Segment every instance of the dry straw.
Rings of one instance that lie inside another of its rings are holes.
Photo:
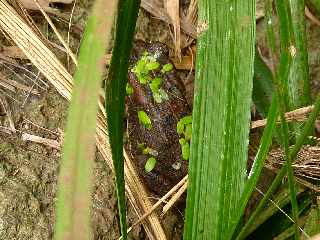
[[[10,4],[5,0],[0,0],[0,26],[30,60],[49,81],[63,97],[70,101],[73,84],[72,81],[73,81],[72,77],[58,59],[36,34],[34,32],[30,26],[24,21]],[[138,216],[141,217],[145,212],[149,212],[152,206],[145,189],[139,178],[137,172],[126,155],[125,158],[125,173],[126,189],[129,200]],[[106,120],[105,111],[102,103],[99,101],[99,111],[96,132],[97,146],[110,168],[113,169],[110,149],[109,146],[106,125]],[[157,215],[155,213],[151,213],[143,223],[145,229],[150,239],[156,239],[165,240],[166,237]]]

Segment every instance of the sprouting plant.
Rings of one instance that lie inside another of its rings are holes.
[[[190,151],[190,146],[189,142],[185,139],[184,138],[180,138],[179,141],[181,148],[182,153],[182,157],[184,160],[188,160],[189,159]]]
[[[186,129],[187,126],[192,124],[192,116],[190,115],[191,116],[186,116],[180,119],[177,124],[177,131],[180,136],[182,134],[185,133]]]
[[[133,94],[134,91],[132,86],[128,83],[127,82],[126,89],[126,94],[129,95]]]
[[[165,73],[169,72],[173,70],[173,65],[170,63],[166,63],[168,64],[163,65],[161,72],[164,73]]]
[[[152,78],[149,73],[152,71],[158,70],[160,68],[160,64],[156,59],[155,57],[150,55],[149,56],[147,52],[145,52],[141,58],[138,61],[131,71],[136,74],[138,81],[142,84],[148,84],[152,92],[154,100],[156,103],[160,103],[164,100],[169,100],[169,96],[168,95],[161,87],[162,83],[162,79],[159,77]],[[162,66],[161,73],[163,74],[172,70],[174,66],[170,63],[168,63]]]
[[[161,66],[160,65],[154,57],[147,54],[149,53],[145,52],[144,54],[138,61],[134,67],[131,71],[136,74],[137,77],[139,82],[142,84],[146,84],[152,80],[150,76],[149,77],[149,72],[157,69]]]
[[[147,172],[151,172],[154,168],[156,163],[156,159],[155,156],[158,156],[158,152],[152,148],[148,147],[146,147],[144,143],[139,143],[138,146],[139,149],[143,151],[142,152],[143,154],[148,156],[149,154],[149,157],[145,164],[145,171]]]
[[[190,115],[191,116],[186,116],[180,119],[177,124],[177,133],[178,133],[180,137],[179,141],[181,148],[182,153],[182,157],[184,160],[188,160],[189,159],[190,151],[190,143],[192,132],[192,116]]]
[[[143,150],[143,154],[147,155],[158,156],[158,152],[154,149],[149,147],[145,147]]]
[[[149,62],[146,64],[146,68],[148,71],[157,70],[160,66],[160,65],[156,60],[155,58],[151,58],[151,61],[149,58]]]
[[[156,158],[152,157],[148,158],[148,159],[145,164],[145,171],[148,173],[152,171],[156,165],[157,161]]]
[[[156,77],[151,81],[149,85],[151,90],[153,94],[153,97],[156,103],[161,103],[163,99],[164,100],[168,100],[169,98],[166,92],[161,88],[162,80],[160,77]]]
[[[147,128],[149,131],[152,127],[152,125],[151,120],[147,114],[146,112],[142,111],[138,111],[138,117],[140,124],[141,124]]]

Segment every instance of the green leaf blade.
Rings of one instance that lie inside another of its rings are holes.
[[[116,178],[116,185],[118,205],[122,238],[127,239],[126,206],[125,192],[124,173],[123,144],[123,124],[125,103],[124,100],[126,92],[126,87],[128,75],[129,61],[129,54],[131,51],[136,22],[138,16],[140,1],[138,0],[119,0],[117,21],[116,26],[116,33],[111,62],[108,74],[108,81],[106,87],[106,108],[108,128],[109,138]]]
[[[194,104],[192,122],[193,126],[189,164],[189,177],[186,216],[184,235],[184,239],[223,239],[227,235],[231,225],[230,217],[236,208],[245,183],[249,126],[254,57],[255,23],[255,1],[238,1],[218,2],[204,0],[199,2],[199,25],[202,30],[198,39]]]

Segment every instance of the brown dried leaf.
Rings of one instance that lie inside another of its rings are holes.
[[[1,50],[1,54],[2,54],[7,57],[13,58],[28,59],[22,51],[21,49],[16,46],[3,46]]]
[[[59,3],[70,4],[74,1],[72,0],[36,0],[40,5],[43,9],[50,12],[50,11],[54,11],[54,9],[50,7],[50,4],[53,3]],[[35,0],[18,0],[19,4],[20,2],[24,8],[31,10],[39,10],[35,2]]]
[[[180,23],[179,4],[179,0],[164,0],[164,5],[167,12],[170,18],[174,28],[174,32],[175,52],[175,56],[179,58],[180,60],[181,56],[181,34]]]

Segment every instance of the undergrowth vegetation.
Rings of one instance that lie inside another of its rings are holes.
[[[193,114],[180,119],[177,125],[182,158],[189,161],[189,174],[184,232],[183,239],[244,239],[251,234],[257,234],[256,238],[262,239],[258,232],[260,226],[281,221],[282,228],[275,231],[264,230],[265,239],[270,239],[278,235],[277,239],[304,238],[315,233],[309,231],[306,223],[313,225],[320,219],[313,221],[309,209],[317,209],[311,203],[315,196],[303,190],[299,191],[294,173],[293,164],[299,151],[311,133],[320,108],[320,97],[316,98],[312,112],[305,124],[287,123],[286,112],[305,106],[310,103],[310,93],[307,48],[304,13],[305,1],[273,0],[265,0],[265,13],[268,44],[269,68],[264,62],[255,48],[256,10],[255,0],[243,1],[220,1],[198,0],[198,28]],[[163,78],[151,78],[149,72],[158,71],[164,74],[173,70],[173,64],[160,65],[156,58],[146,52],[132,69],[128,69],[129,52],[132,46],[135,23],[140,2],[135,0],[125,1],[120,0],[118,4],[118,15],[116,21],[116,34],[106,90],[106,105],[110,143],[115,171],[122,237],[127,239],[126,210],[124,192],[123,125],[125,94],[131,95],[134,90],[126,81],[128,71],[134,73],[141,84],[149,86],[155,102],[160,104],[170,98],[162,88]],[[278,144],[283,150],[283,158],[285,162],[260,202],[244,221],[244,213],[251,196],[255,190],[270,149]],[[252,99],[260,115],[267,118],[267,123],[260,138],[260,142],[252,166],[248,169],[248,152]],[[143,153],[149,156],[145,164],[145,172],[152,172],[157,163],[156,156],[152,156],[152,148],[143,146]],[[152,129],[152,122],[146,111],[140,110],[138,114],[139,122],[148,130]],[[289,213],[276,217],[277,212],[273,204],[268,204],[270,198],[278,199],[284,191],[288,193],[275,204]],[[58,213],[57,227],[62,219]],[[80,55],[86,52],[81,48]],[[66,140],[65,150],[69,148]],[[289,138],[294,132],[295,138]],[[79,65],[83,65],[81,57]],[[308,199],[307,205],[303,198]],[[263,216],[263,220],[257,220]]]
[[[317,144],[316,139],[318,133],[315,126],[320,110],[320,93],[312,98],[311,93],[305,11],[307,5],[320,13],[320,0],[264,0],[263,14],[267,43],[262,50],[256,42],[256,0],[243,1],[237,0],[228,1],[196,0],[186,1],[198,11],[196,15],[180,13],[192,19],[197,15],[197,29],[187,30],[196,42],[194,93],[192,113],[185,113],[174,123],[174,131],[179,149],[179,156],[183,164],[188,164],[188,175],[180,182],[152,208],[147,200],[136,198],[140,194],[145,198],[143,184],[136,177],[137,171],[124,150],[126,144],[124,121],[126,117],[126,97],[135,95],[136,87],[128,82],[128,73],[134,75],[138,82],[147,92],[153,103],[158,106],[172,100],[172,92],[165,90],[167,76],[177,70],[174,63],[160,63],[157,55],[146,52],[130,68],[130,54],[133,47],[135,30],[140,5],[147,1],[133,0],[95,0],[82,41],[73,86],[70,79],[67,85],[73,92],[69,112],[60,170],[54,239],[90,239],[91,180],[92,176],[95,142],[111,156],[107,155],[114,170],[121,238],[125,240],[128,236],[126,190],[127,196],[140,218],[135,226],[143,222],[149,237],[165,239],[161,225],[152,225],[152,221],[159,223],[157,213],[151,212],[166,201],[170,202],[163,209],[170,208],[187,191],[186,204],[184,215],[183,240],[308,239],[319,233],[320,207],[319,199],[320,169],[319,159],[307,159],[307,163],[300,163],[304,149]],[[160,164],[157,150],[146,142],[141,142],[137,145],[144,159],[143,172],[151,176]],[[150,111],[139,107],[134,116],[142,130],[149,134],[162,119],[153,120]],[[173,51],[181,59],[180,28],[186,28],[185,22],[168,10],[168,16],[173,26],[175,45]],[[274,176],[265,176],[264,169],[272,164],[270,151],[276,151],[279,157],[273,170]],[[101,85],[105,70],[105,54],[112,44],[112,57],[108,68],[107,78]],[[28,50],[20,39],[14,40],[29,58]],[[179,1],[167,0],[166,6],[177,6]],[[181,162],[175,162],[171,167],[178,171],[181,167]],[[0,0],[0,9],[7,9],[6,1]],[[39,68],[45,65],[35,58],[33,62]],[[261,124],[259,129],[253,129],[255,119]],[[260,189],[258,181],[266,183],[267,187]],[[304,175],[298,173],[299,167],[304,168]],[[13,40],[12,33],[1,25]],[[59,90],[70,98],[63,87]],[[102,84],[104,88],[104,95],[99,92]],[[308,177],[308,170],[316,173]],[[167,126],[174,120],[168,118]],[[168,198],[171,193],[174,200]],[[135,206],[139,202],[142,206]]]

